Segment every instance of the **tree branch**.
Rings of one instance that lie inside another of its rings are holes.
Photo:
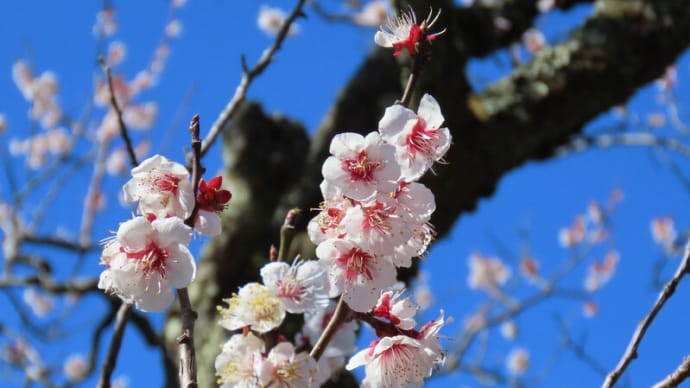
[[[677,286],[681,280],[690,270],[690,244],[686,245],[684,258],[679,265],[672,279],[667,282],[648,314],[640,321],[635,332],[632,337],[626,350],[615,369],[610,372],[603,383],[602,387],[609,388],[613,386],[621,376],[628,366],[638,355],[637,350],[644,336],[658,314],[666,303],[674,293]]]

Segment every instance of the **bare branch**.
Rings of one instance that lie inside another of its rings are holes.
[[[318,340],[310,352],[310,356],[317,361],[320,359],[328,344],[335,334],[340,325],[348,319],[350,315],[350,309],[344,301],[343,295],[341,296],[334,312],[328,324]]]
[[[679,386],[681,383],[690,377],[690,356],[686,356],[683,361],[674,372],[669,375],[664,379],[653,386],[653,388],[671,388]]]
[[[118,355],[120,350],[125,329],[129,314],[132,308],[132,304],[126,302],[121,304],[118,311],[114,330],[105,360],[104,360],[99,379],[98,386],[100,388],[108,388],[111,386],[110,381],[112,374],[116,365]]]
[[[239,105],[244,101],[246,93],[253,80],[263,72],[272,61],[274,54],[280,49],[283,42],[287,36],[292,24],[298,17],[303,16],[302,8],[307,0],[298,0],[298,2],[293,10],[282,26],[273,43],[269,48],[265,50],[259,59],[251,69],[247,69],[246,63],[243,58],[243,74],[240,83],[236,89],[235,94],[222,111],[219,116],[213,124],[208,134],[203,141],[201,151],[201,157],[203,157],[229,122],[233,117]]]
[[[601,387],[611,388],[621,376],[633,359],[638,358],[637,350],[644,336],[658,314],[666,303],[674,293],[677,286],[681,280],[690,270],[690,244],[687,244],[684,257],[671,280],[667,282],[648,314],[640,321],[636,330],[624,354],[615,369],[610,372]]]
[[[682,143],[675,139],[671,138],[657,136],[651,133],[619,133],[617,134],[581,135],[574,137],[570,143],[558,148],[555,153],[560,156],[573,152],[581,152],[593,147],[604,148],[609,148],[613,146],[639,146],[664,148],[675,152],[690,158],[690,147]]]

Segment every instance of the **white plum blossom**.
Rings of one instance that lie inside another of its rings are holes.
[[[400,168],[394,158],[395,149],[383,141],[378,133],[372,132],[365,137],[355,133],[342,133],[335,136],[330,145],[331,156],[324,162],[322,172],[325,179],[342,191],[343,195],[358,201],[362,201],[372,198],[377,191],[386,193],[395,189],[400,175]]]
[[[222,388],[241,387],[251,387],[258,386],[259,382],[259,374],[263,361],[263,354],[265,347],[264,342],[249,331],[246,335],[242,334],[233,335],[223,346],[221,353],[216,357],[214,365],[218,377],[217,382]]]
[[[263,266],[260,272],[265,286],[271,292],[282,302],[288,312],[297,314],[328,307],[329,299],[328,278],[325,267],[318,261],[301,261],[298,257],[291,266],[283,262],[271,262]]]
[[[397,327],[404,330],[412,330],[416,325],[416,321],[413,319],[417,311],[417,305],[415,304],[407,298],[400,298],[402,293],[402,292],[387,291],[382,293],[376,305],[372,310],[373,315],[380,318],[384,318]]]
[[[47,293],[42,292],[35,288],[29,287],[24,290],[23,297],[24,302],[30,307],[32,311],[37,317],[42,318],[49,314],[53,310],[55,302],[54,297]]]
[[[326,198],[321,207],[321,211],[309,223],[307,228],[310,239],[314,244],[318,244],[330,238],[344,238],[346,234],[345,226],[342,221],[347,211],[353,206],[351,201],[340,194],[340,197],[331,199]]]
[[[403,49],[407,49],[409,54],[414,57],[417,53],[417,44],[423,40],[430,42],[446,30],[437,33],[429,34],[427,30],[434,25],[440,15],[440,11],[432,20],[432,12],[421,24],[417,24],[416,16],[412,10],[408,12],[401,12],[400,16],[394,19],[388,18],[385,26],[381,26],[380,31],[377,31],[374,38],[376,44],[383,47],[391,48],[395,48],[394,55],[398,55]]]
[[[317,362],[306,352],[295,353],[294,345],[287,342],[281,342],[271,349],[262,366],[260,378],[261,385],[270,388],[314,387],[319,387],[313,382],[318,372]]]
[[[143,217],[137,217],[120,225],[115,240],[110,240],[104,248],[101,262],[107,266],[99,281],[99,288],[115,293],[127,301],[133,301],[141,311],[161,311],[169,307],[174,298],[172,288],[184,288],[194,279],[196,272],[196,264],[187,246],[192,238],[192,229],[183,223],[181,219],[174,217],[150,221]]]
[[[169,160],[160,155],[155,155],[143,161],[136,167],[132,169],[132,177],[123,187],[123,199],[128,202],[139,201],[138,210],[140,214],[153,214],[157,217],[175,216],[185,218],[190,215],[194,206],[194,196],[192,184],[189,180],[189,173],[183,165]]]
[[[391,255],[395,247],[404,243],[412,237],[412,230],[404,218],[399,215],[395,202],[386,197],[381,200],[375,200],[365,205],[361,204],[348,209],[342,221],[348,238],[352,239],[365,249],[375,255]]]
[[[451,142],[451,136],[448,128],[441,127],[444,121],[439,105],[432,96],[425,94],[421,99],[417,114],[411,110],[400,105],[395,105],[388,107],[379,123],[379,131],[383,139],[396,147],[396,157],[401,167],[403,180],[410,181],[419,179],[436,161],[440,161],[447,151]]]
[[[356,243],[348,240],[329,239],[317,246],[316,254],[328,268],[331,291],[329,295],[334,296],[342,294],[346,302],[354,311],[365,312],[372,308],[378,299],[381,290],[391,286],[396,283],[396,271],[391,261],[385,257],[378,257],[366,251]]]
[[[230,298],[223,299],[224,302],[228,304],[227,308],[217,306],[222,318],[220,321],[220,325],[229,330],[235,330],[248,326],[257,332],[264,333],[278,327],[282,322],[285,317],[286,311],[285,307],[281,301],[266,287],[258,283],[250,283],[240,288],[239,292]]]

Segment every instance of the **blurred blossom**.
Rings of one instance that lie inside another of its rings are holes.
[[[588,270],[588,274],[585,280],[584,289],[589,292],[593,292],[604,286],[610,279],[613,275],[617,267],[619,260],[619,256],[618,252],[614,250],[610,250],[601,262],[597,261],[592,262]]]
[[[1,356],[3,361],[4,361],[11,365],[20,365],[33,364],[40,365],[41,361],[39,353],[23,338],[20,337],[3,346]]]
[[[472,254],[469,259],[469,267],[468,284],[471,289],[476,289],[493,290],[506,283],[511,274],[510,270],[500,259],[491,257],[484,257],[479,254]]]
[[[107,173],[114,176],[123,175],[127,173],[128,162],[128,158],[124,147],[118,147],[112,151],[106,160],[106,165],[105,163]]]
[[[23,299],[26,304],[30,307],[32,311],[37,317],[42,318],[49,314],[53,310],[54,306],[54,297],[51,295],[33,288],[25,288],[23,295]]]
[[[122,76],[114,74],[111,77],[113,88],[117,103],[121,108],[129,104],[133,94],[131,89]],[[111,96],[110,87],[106,78],[98,78],[96,82],[96,91],[94,95],[94,101],[97,106],[106,107],[111,107]]]
[[[474,332],[484,328],[486,323],[486,316],[484,312],[478,312],[465,319],[464,324],[465,330],[472,332]]]
[[[527,350],[523,348],[516,348],[509,353],[507,360],[507,367],[510,374],[515,375],[522,375],[528,370],[529,366],[529,354]]]
[[[522,259],[520,263],[520,272],[529,280],[533,282],[539,279],[539,262],[530,256],[526,254]]]
[[[153,74],[146,70],[142,70],[144,71],[140,71],[130,83],[129,86],[132,94],[136,94],[143,90],[150,88],[155,82]]]
[[[517,336],[518,330],[517,326],[514,321],[510,320],[512,321],[506,321],[501,324],[500,328],[500,332],[503,337],[507,339],[512,340],[516,338]]]
[[[647,115],[647,121],[648,125],[654,128],[660,128],[664,126],[666,122],[666,119],[663,113],[651,113]]]
[[[110,7],[104,9],[97,14],[97,19],[95,24],[92,30],[95,36],[111,36],[116,32],[117,28],[117,24],[115,20],[115,9]]]
[[[512,24],[510,20],[502,16],[498,16],[493,19],[494,28],[498,31],[503,32],[511,31],[509,30],[512,28]]]
[[[125,376],[120,376],[113,380],[113,381],[111,385],[111,388],[128,388],[129,386],[129,379]]]
[[[126,53],[126,46],[123,42],[117,41],[112,41],[109,46],[107,56],[107,63],[111,66],[115,66],[123,61],[125,57]]]
[[[426,283],[417,285],[414,289],[414,298],[420,310],[423,311],[429,308],[433,303],[434,299],[432,291],[430,287]]]
[[[262,6],[258,14],[257,23],[259,29],[269,35],[276,35],[283,26],[288,16],[286,12],[278,8]],[[288,36],[296,35],[300,30],[297,25],[293,23],[290,27],[288,32]]]
[[[123,112],[123,120],[130,129],[147,130],[153,127],[158,111],[158,105],[154,102],[149,102],[144,104],[128,106]]]
[[[588,206],[587,210],[587,214],[589,218],[589,220],[593,222],[595,224],[602,224],[604,219],[604,216],[601,207],[598,202],[594,201],[592,201]]]
[[[103,142],[108,141],[119,134],[119,124],[117,114],[114,109],[109,109],[103,118],[100,124],[96,130],[96,137],[99,142]]]
[[[587,301],[583,306],[583,314],[586,318],[590,318],[594,316],[598,311],[599,307],[598,306],[595,302],[591,301]]]
[[[23,96],[26,100],[30,100],[32,97],[32,93],[33,77],[29,68],[25,61],[21,60],[14,61],[12,68],[12,77],[15,84],[18,89]]]
[[[528,52],[534,55],[545,47],[546,47],[546,40],[542,32],[535,28],[531,28],[526,30],[522,37],[523,42]]]
[[[543,12],[547,12],[555,7],[555,0],[539,0],[537,4],[537,6],[540,12],[545,13]]]
[[[47,147],[48,151],[55,155],[61,156],[66,154],[70,151],[71,147],[71,143],[67,133],[64,128],[56,128],[46,132],[45,136],[48,144]]]
[[[671,65],[666,68],[664,74],[656,82],[657,86],[660,91],[664,92],[668,91],[676,86],[678,82],[677,71],[676,65]]]
[[[165,28],[165,32],[166,36],[171,37],[179,37],[182,31],[182,25],[179,20],[175,19],[173,19],[167,24]]]
[[[73,382],[82,380],[86,375],[88,371],[88,367],[87,362],[84,356],[80,354],[74,354],[69,357],[65,362],[63,366],[63,373],[69,381]]]
[[[175,8],[179,8],[183,6],[187,3],[187,0],[173,0],[172,3]]]
[[[565,228],[560,230],[559,235],[559,241],[562,247],[571,247],[577,244],[583,240],[585,236],[585,220],[582,215],[578,215],[575,219],[573,225],[569,228]]]
[[[667,250],[672,248],[676,238],[677,234],[674,223],[673,219],[669,217],[657,217],[651,220],[651,233],[653,238],[656,243],[666,248]]]
[[[5,129],[6,131],[7,124],[6,120],[5,115],[0,113],[0,134],[4,133]]]
[[[390,7],[388,2],[384,0],[375,0],[366,4],[362,10],[354,16],[354,21],[358,24],[366,26],[377,27],[385,23],[391,13]]]

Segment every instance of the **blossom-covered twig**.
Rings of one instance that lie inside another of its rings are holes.
[[[132,168],[138,166],[138,162],[135,151],[133,146],[125,123],[123,119],[123,113],[117,101],[114,88],[110,66],[106,64],[104,57],[99,57],[99,61],[106,75],[107,79],[110,96],[110,101],[112,106],[116,113],[121,136],[125,144]]]
[[[583,135],[575,137],[570,143],[559,148],[554,152],[560,156],[574,152],[579,152],[584,151],[593,147],[604,148],[609,148],[613,146],[638,146],[668,149],[686,157],[690,157],[690,147],[680,142],[676,139],[658,136],[651,133],[617,133],[615,134]]]
[[[608,388],[612,387],[621,376],[631,362],[638,356],[637,351],[640,344],[644,336],[654,320],[665,304],[673,295],[678,284],[681,280],[690,270],[690,245],[686,245],[685,254],[674,275],[666,284],[652,307],[645,317],[639,323],[632,337],[624,354],[615,368],[607,376],[602,386]]]
[[[117,360],[128,318],[132,308],[132,303],[123,302],[120,306],[118,310],[115,327],[107,354],[102,366],[98,384],[98,388],[108,388],[111,386],[110,381],[113,371],[116,365]]]
[[[245,57],[242,57],[242,62],[243,74],[240,83],[237,87],[234,95],[221,112],[219,116],[213,124],[209,132],[203,140],[200,155],[202,157],[206,154],[217,138],[235,114],[237,109],[244,100],[247,91],[252,81],[264,71],[272,61],[274,54],[279,50],[289,31],[292,24],[298,17],[303,16],[302,9],[307,0],[299,0],[293,10],[285,21],[271,46],[265,50],[259,59],[251,69],[248,68]]]

